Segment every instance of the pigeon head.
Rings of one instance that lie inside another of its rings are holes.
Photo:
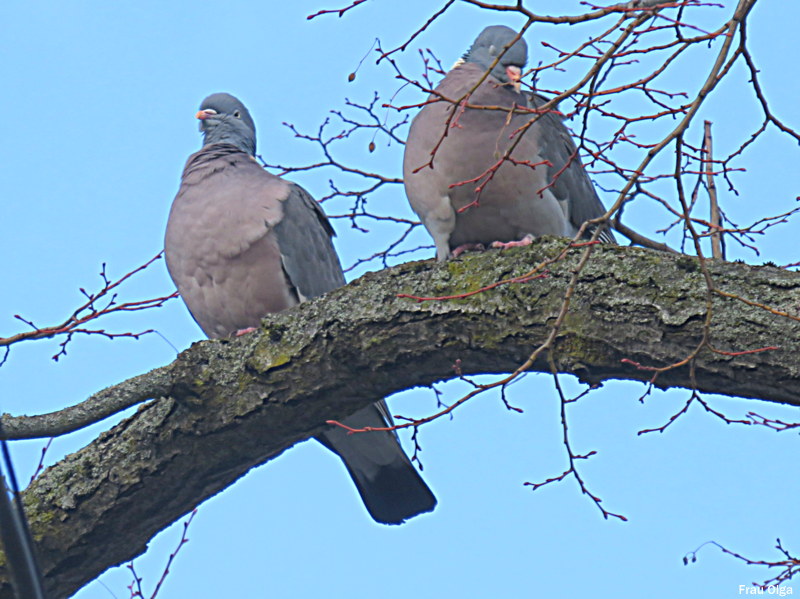
[[[464,62],[476,63],[487,70],[495,60],[514,39],[518,34],[512,29],[502,25],[493,25],[485,28],[478,36],[470,48],[463,56]],[[522,70],[527,61],[527,43],[521,38],[508,48],[490,74],[502,83],[518,84]]]
[[[235,97],[226,93],[216,93],[207,97],[202,103],[196,116],[200,121],[200,130],[204,136],[204,145],[219,143],[230,144],[251,155],[255,155],[256,145],[255,125],[246,107]]]

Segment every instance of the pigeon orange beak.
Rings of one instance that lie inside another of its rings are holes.
[[[211,109],[205,109],[197,112],[195,116],[198,119],[202,121],[207,119],[214,115],[218,114],[215,110]]]
[[[516,82],[521,79],[521,69],[517,66],[511,65],[506,67],[506,73],[508,77],[511,81]]]
[[[517,66],[511,65],[506,67],[505,71],[508,78],[515,90],[519,93],[521,86],[520,81],[522,74],[521,68]]]

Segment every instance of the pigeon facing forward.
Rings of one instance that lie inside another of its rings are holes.
[[[519,79],[527,59],[527,44],[506,26],[490,26],[483,30],[460,62],[445,77],[412,122],[405,148],[403,171],[405,188],[411,205],[435,241],[437,258],[441,261],[470,247],[492,245],[499,247],[523,244],[540,235],[575,236],[585,221],[602,216],[605,211],[582,165],[569,132],[557,114],[531,112],[546,102],[541,96],[520,91]],[[614,242],[613,234],[607,228],[600,232],[600,240]],[[464,106],[446,100],[457,101],[469,93]],[[519,129],[538,117],[525,133]],[[509,160],[503,160],[505,153],[515,144]]]
[[[208,337],[219,338],[258,326],[263,315],[283,310],[343,285],[346,281],[331,241],[333,231],[321,208],[302,187],[266,172],[255,160],[256,142],[254,122],[244,105],[230,94],[218,93],[205,98],[197,115],[205,139],[202,149],[189,157],[183,172],[180,189],[172,205],[165,238],[167,268],[192,316]],[[337,427],[330,427],[317,439],[341,457],[372,517],[380,523],[395,524],[434,508],[437,501],[401,448],[394,432],[373,432],[351,435]],[[391,427],[391,419],[383,400],[364,408],[342,422],[351,428]]]

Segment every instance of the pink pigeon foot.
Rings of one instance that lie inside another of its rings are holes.
[[[250,327],[246,328],[237,330],[234,334],[235,337],[238,337],[254,331],[256,330],[256,327]]]
[[[517,241],[505,242],[494,241],[491,245],[492,248],[504,249],[514,247],[518,247],[530,245],[534,239],[534,235],[529,234]]]
[[[483,251],[487,248],[482,244],[478,244],[468,243],[459,246],[452,250],[451,257],[455,258],[467,251],[473,251],[471,250],[479,251]]]

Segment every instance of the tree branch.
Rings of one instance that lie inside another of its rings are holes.
[[[567,240],[542,239],[527,248],[471,255],[441,264],[415,262],[365,276],[327,296],[265,319],[260,331],[236,339],[204,341],[183,352],[174,363],[130,380],[131,385],[165,396],[150,403],[81,450],[48,469],[23,494],[51,597],[67,597],[109,567],[141,554],[150,538],[157,532],[250,470],[317,432],[326,420],[341,419],[369,402],[399,390],[452,377],[456,361],[462,374],[513,372],[548,337],[583,251],[570,249],[563,260],[547,265],[546,277],[524,279],[455,300],[418,302],[398,294],[432,297],[459,295],[522,275],[564,250]],[[592,384],[615,378],[649,381],[655,368],[682,361],[703,338],[709,292],[697,259],[636,248],[597,246],[580,274],[570,306],[549,355],[540,354],[530,369],[550,373],[551,364]],[[800,318],[800,274],[776,268],[708,261],[705,265],[722,293],[714,293],[710,337],[714,349],[702,349],[692,364],[660,372],[656,385],[695,387],[700,391],[800,405]],[[0,599],[12,597],[5,557],[0,554]],[[769,346],[779,349],[746,353]]]

